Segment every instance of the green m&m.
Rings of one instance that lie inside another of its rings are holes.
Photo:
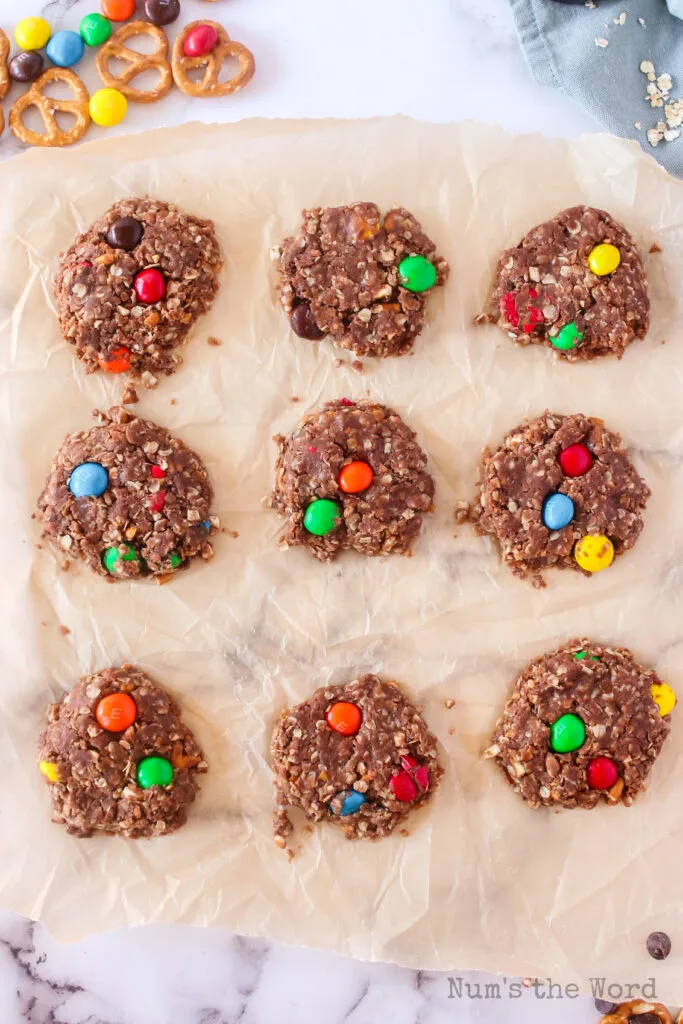
[[[586,732],[584,724],[578,716],[570,713],[563,715],[554,722],[550,729],[550,744],[553,751],[563,753],[571,752],[581,747],[585,740]]]
[[[116,576],[117,573],[117,567],[119,560],[124,561],[137,561],[139,556],[135,549],[129,545],[123,544],[124,545],[114,546],[107,548],[103,556],[103,563],[108,572]]]
[[[308,532],[317,536],[323,536],[335,529],[342,520],[342,512],[340,506],[329,499],[316,499],[307,506],[304,516],[304,527]]]
[[[585,660],[588,656],[588,652],[584,650],[574,653],[574,660]],[[591,656],[591,660],[601,660],[596,656]]]
[[[112,32],[112,27],[110,21],[98,13],[90,13],[82,18],[79,28],[79,32],[86,45],[92,47],[101,45],[108,40]]]
[[[421,255],[415,255],[404,258],[398,265],[398,276],[400,284],[408,290],[416,293],[427,291],[435,285],[437,280],[437,272],[434,264]]]
[[[573,349],[583,338],[584,334],[578,330],[575,324],[571,322],[562,327],[557,336],[550,336],[550,340],[553,346],[559,350],[565,351]]]
[[[141,788],[146,789],[155,786],[168,786],[172,783],[173,777],[173,768],[170,762],[164,758],[156,756],[151,756],[140,761],[137,767],[137,783]]]
[[[176,550],[170,552],[169,558],[171,567],[173,569],[177,569],[182,563],[182,559]]]

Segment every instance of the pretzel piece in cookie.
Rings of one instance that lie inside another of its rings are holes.
[[[164,97],[172,87],[173,75],[168,59],[169,44],[167,36],[161,28],[149,22],[138,20],[122,25],[100,48],[96,58],[96,67],[105,86],[117,89],[130,101],[138,103],[152,103]],[[140,35],[149,35],[156,42],[156,48],[152,53],[144,54],[127,47],[124,43],[131,38]],[[136,88],[130,84],[138,75],[151,68],[159,73],[159,79],[154,88],[146,90]],[[114,58],[123,61],[127,66],[115,75],[110,69],[109,62]]]
[[[0,27],[0,100],[4,99],[10,90],[11,82],[8,65],[8,58],[10,50],[10,42],[5,32]]]
[[[45,71],[33,82],[28,91],[19,97],[12,106],[9,117],[10,128],[17,138],[31,145],[46,147],[59,147],[72,144],[82,138],[90,124],[89,101],[89,94],[83,82],[72,70],[60,67],[52,67]],[[42,134],[26,127],[23,121],[23,114],[31,106],[37,107],[47,130]],[[52,82],[62,82],[68,84],[75,98],[71,100],[56,99],[45,94],[44,88]],[[71,128],[64,130],[60,128],[54,112],[70,113],[75,116],[75,122]]]
[[[186,94],[193,97],[219,97],[234,93],[245,86],[252,79],[255,69],[255,61],[252,53],[242,44],[232,40],[223,26],[213,21],[199,20],[186,25],[175,40],[172,53],[173,74],[176,85]],[[205,25],[215,29],[217,36],[217,43],[210,53],[197,56],[187,56],[184,50],[185,41],[194,30]],[[225,60],[231,57],[237,58],[240,67],[234,76],[222,83],[218,80]],[[202,67],[206,69],[202,79],[194,81],[188,76],[191,70]]]
[[[638,999],[619,1004],[613,1012],[601,1018],[600,1024],[635,1024],[642,1019],[642,1024],[654,1024],[656,1019],[662,1024],[672,1024],[672,1016],[668,1009],[661,1003],[652,1003],[642,999]]]

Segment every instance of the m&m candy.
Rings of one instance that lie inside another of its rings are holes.
[[[573,349],[583,339],[584,333],[580,332],[575,324],[573,322],[564,325],[556,336],[550,335],[549,337],[552,345],[559,350],[565,351]]]
[[[553,751],[561,753],[571,752],[581,747],[585,740],[586,732],[584,723],[577,715],[569,713],[563,715],[554,722],[550,728],[550,745]]]
[[[186,37],[183,44],[183,50],[186,57],[196,57],[205,55],[211,52],[216,46],[218,39],[217,31],[212,25],[206,24],[202,24],[193,29]]]
[[[107,469],[99,463],[87,462],[76,466],[69,477],[68,486],[72,494],[77,497],[96,496],[102,495],[109,485],[109,475]]]
[[[62,67],[71,67],[82,59],[85,49],[85,43],[80,34],[69,30],[62,30],[55,33],[49,41],[46,50],[47,55],[53,64]]]
[[[176,551],[172,551],[169,556],[170,565],[173,570],[179,568],[182,563],[182,559],[180,555]]]
[[[139,556],[133,547],[126,544],[121,544],[123,545],[108,547],[103,556],[103,563],[108,572],[114,575],[116,574],[119,561],[137,561]]]
[[[303,523],[305,529],[310,533],[317,536],[323,536],[335,529],[340,523],[342,519],[342,511],[336,503],[328,499],[316,499],[306,508]]]
[[[410,802],[416,799],[418,792],[417,784],[408,771],[402,771],[391,777],[389,784],[395,799],[401,802]]]
[[[592,788],[598,790],[608,790],[616,783],[618,776],[618,770],[614,762],[609,758],[603,756],[599,756],[591,760],[587,767],[586,774],[588,785]]]
[[[350,736],[354,735],[359,731],[362,720],[362,714],[358,706],[350,702],[341,701],[333,704],[327,712],[326,719],[328,726],[334,731],[346,736]]]
[[[651,685],[650,690],[653,699],[657,705],[661,716],[663,717],[669,714],[675,706],[677,701],[675,693],[671,687],[667,684],[663,683],[656,683]]]
[[[137,219],[129,216],[119,218],[111,224],[106,234],[107,243],[113,248],[130,251],[136,247],[142,239],[144,231],[143,226]]]
[[[55,763],[42,760],[39,763],[39,768],[41,772],[47,779],[51,783],[55,783],[59,781],[59,775],[57,766]]]
[[[575,660],[585,660],[588,656],[588,652],[584,650],[577,652],[573,656]],[[600,659],[596,656],[591,656],[591,660],[599,661]]]
[[[152,304],[161,300],[166,295],[166,283],[163,275],[157,268],[146,268],[138,273],[134,280],[134,289],[140,302],[147,304]]]
[[[358,493],[368,489],[373,479],[373,470],[367,463],[359,461],[354,461],[344,466],[340,472],[338,479],[338,484],[341,490],[346,493]]]
[[[160,513],[164,509],[166,501],[166,491],[158,491],[150,496],[148,504],[152,511]]]
[[[92,120],[98,125],[104,127],[111,127],[120,123],[126,115],[128,103],[126,98],[119,90],[112,88],[103,88],[96,91],[90,98],[89,109]]]
[[[167,759],[156,756],[149,756],[138,763],[136,776],[138,785],[144,789],[154,786],[167,787],[172,783],[174,774],[172,765]]]
[[[398,269],[399,283],[407,290],[418,293],[426,291],[433,287],[437,280],[437,272],[433,263],[421,255],[415,255],[404,258],[399,264]]]
[[[119,373],[127,371],[130,367],[131,363],[131,356],[130,349],[125,346],[121,346],[112,350],[108,357],[99,359],[99,364],[101,368],[107,372],[114,373]]]
[[[610,566],[614,557],[614,546],[607,536],[599,534],[597,535],[586,535],[577,542],[574,548],[574,558],[581,569],[591,573],[598,572]]]
[[[587,447],[582,444],[574,444],[569,446],[560,453],[559,457],[559,461],[562,471],[566,476],[575,477],[583,475],[591,468],[593,461],[593,456]]]
[[[180,13],[180,4],[179,0],[145,0],[144,9],[145,15],[148,20],[155,25],[162,26],[173,23],[178,17]]]
[[[614,272],[620,264],[621,258],[619,249],[613,245],[604,243],[596,246],[592,249],[588,257],[588,264],[592,273],[598,276],[605,276]]]
[[[18,46],[23,50],[39,50],[46,46],[51,36],[51,29],[49,24],[44,18],[32,16],[21,20],[17,25],[15,31],[15,39]]]
[[[560,493],[556,493],[548,496],[543,503],[542,512],[542,520],[547,529],[554,531],[562,529],[570,523],[574,516],[574,502],[567,495]]]
[[[324,337],[324,333],[318,326],[311,308],[310,304],[306,302],[300,302],[294,308],[291,314],[290,321],[292,329],[297,336],[303,339],[312,341],[319,340]]]
[[[8,68],[11,78],[16,81],[22,83],[32,82],[43,72],[44,62],[42,55],[35,51],[22,51],[14,56],[9,62]]]
[[[102,0],[101,6],[102,14],[111,21],[119,22],[124,21],[132,17],[136,9],[136,0]]]
[[[344,797],[339,813],[340,816],[348,816],[357,813],[360,808],[366,801],[366,796],[354,790],[347,793]]]
[[[411,777],[417,784],[421,790],[427,790],[429,787],[429,773],[427,767],[423,765],[419,765],[414,757],[407,755],[401,757],[401,766]]]
[[[136,722],[137,708],[132,696],[123,692],[117,692],[104,697],[99,702],[96,709],[96,720],[103,729],[110,732],[123,732]]]
[[[151,476],[156,479],[161,479],[165,478],[165,472],[162,467],[155,464],[151,466]]]
[[[83,17],[79,26],[79,32],[85,44],[91,47],[98,46],[107,41],[111,34],[112,30],[111,22],[99,13],[93,12]]]

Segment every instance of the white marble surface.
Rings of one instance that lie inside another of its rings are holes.
[[[264,940],[243,938],[221,930],[157,926],[96,936],[70,947],[59,945],[39,926],[0,910],[0,1024],[146,1024],[314,1024],[370,1024],[386,1020],[396,1024],[443,1024],[447,1021],[551,1021],[555,1024],[585,1024],[598,1018],[590,998],[550,998],[547,988],[525,990],[519,999],[507,978],[499,998],[484,998],[484,985],[495,981],[491,976],[451,973],[481,987],[453,998],[448,975],[408,970],[391,965],[358,963],[325,953],[279,947]],[[357,117],[401,112],[437,122],[473,118],[500,123],[510,130],[572,136],[598,128],[594,120],[560,94],[534,85],[527,71],[504,0],[345,0],[344,4],[318,0],[184,0],[182,22],[204,16],[222,20],[233,36],[253,48],[259,71],[246,91],[224,101],[192,101],[176,90],[158,105],[132,107],[118,131],[132,131],[194,119],[229,121],[251,116],[284,117]],[[81,17],[96,7],[94,0],[53,0],[41,9],[54,28],[76,28]],[[0,23],[10,35],[19,18],[39,11],[40,0],[0,0]],[[91,53],[78,68],[91,91],[98,86]],[[0,156],[10,157],[22,148],[7,129],[0,142]],[[87,138],[96,138],[105,130],[92,126]],[[16,85],[5,107],[19,91]]]

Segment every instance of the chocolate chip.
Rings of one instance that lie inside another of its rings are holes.
[[[606,1015],[612,1013],[617,1007],[616,1003],[606,1001],[596,998],[593,1003],[600,1014]]]
[[[158,26],[163,26],[174,22],[178,17],[180,13],[180,4],[179,0],[145,0],[144,8],[145,16],[149,21]]]
[[[42,73],[44,62],[42,55],[36,51],[23,51],[12,58],[8,65],[10,75],[15,81],[24,83],[33,81]]]
[[[132,217],[127,216],[116,220],[110,227],[106,236],[107,241],[112,248],[121,249],[129,251],[135,248],[141,240],[143,235],[143,226],[139,221]]]
[[[324,332],[319,329],[312,312],[309,303],[301,302],[293,310],[290,320],[293,331],[298,337],[309,340],[319,340],[324,336]]]
[[[643,1014],[633,1015],[629,1017],[629,1024],[661,1024],[661,1020],[656,1014],[649,1012]]]
[[[648,936],[647,943],[647,949],[650,956],[657,960],[663,960],[667,958],[671,951],[671,940],[667,934],[662,932],[653,932]]]

